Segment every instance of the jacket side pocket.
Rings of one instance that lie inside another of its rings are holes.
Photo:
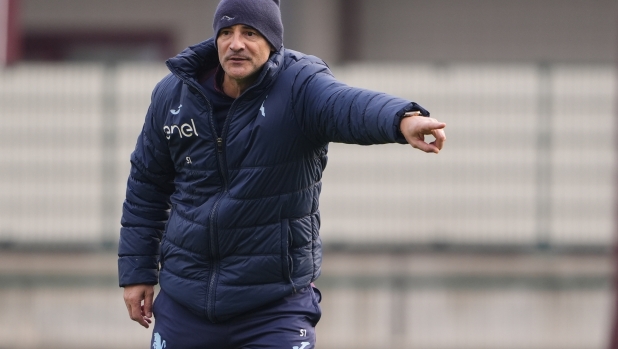
[[[291,284],[294,288],[296,290],[292,280],[293,265],[292,258],[289,252],[292,243],[291,238],[291,233],[288,219],[283,219],[281,222],[281,259],[282,271],[283,279]]]

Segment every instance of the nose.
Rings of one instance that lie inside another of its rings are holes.
[[[232,35],[231,42],[229,48],[233,51],[237,51],[242,50],[245,46],[244,42],[240,33],[235,33]]]

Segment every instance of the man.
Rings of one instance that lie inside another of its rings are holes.
[[[221,0],[214,15],[214,37],[187,49],[167,62],[171,73],[155,87],[143,129],[131,158],[132,166],[124,205],[119,250],[119,276],[130,317],[148,329],[154,311],[153,348],[315,348],[315,324],[320,318],[319,293],[312,283],[320,274],[321,258],[320,223],[318,206],[322,174],[327,162],[327,146],[330,141],[360,144],[407,143],[426,152],[439,152],[444,142],[444,124],[428,117],[429,113],[415,103],[384,94],[350,87],[335,80],[325,63],[317,58],[283,48],[283,31],[278,0]],[[436,140],[429,144],[424,141],[425,134],[433,134]],[[154,285],[162,286],[153,306]]]

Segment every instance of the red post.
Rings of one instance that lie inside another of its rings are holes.
[[[5,66],[10,65],[18,61],[21,57],[21,46],[22,42],[21,37],[21,26],[19,6],[19,0],[0,0],[0,25],[2,26],[0,29],[0,66]]]

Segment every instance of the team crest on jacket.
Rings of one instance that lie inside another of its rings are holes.
[[[181,107],[182,109],[182,104],[180,104],[178,108],[176,109],[178,110],[170,109],[170,113],[174,115],[178,115],[180,112]]]

